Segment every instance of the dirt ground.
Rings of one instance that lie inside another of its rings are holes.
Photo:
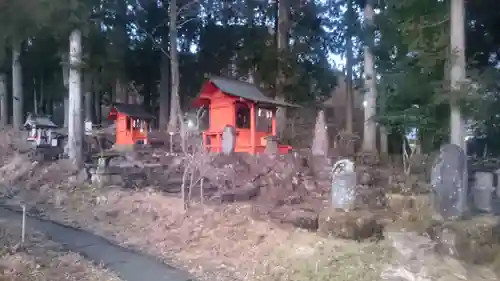
[[[14,281],[45,280],[50,281],[55,280],[110,281],[119,281],[120,279],[113,274],[107,271],[101,267],[86,260],[78,254],[65,252],[59,245],[49,240],[41,233],[28,230],[24,246],[21,245],[21,231],[20,222],[15,222],[4,219],[0,219],[0,280],[5,281]]]
[[[30,178],[39,184],[28,184],[23,187],[14,185],[1,190],[7,204],[12,205],[27,204],[30,213],[45,216],[57,221],[90,230],[122,245],[138,249],[157,257],[168,263],[174,261],[177,266],[184,268],[204,280],[283,280],[284,275],[289,280],[340,280],[345,281],[380,280],[379,276],[390,257],[390,246],[383,241],[379,243],[331,239],[301,230],[281,227],[271,222],[252,219],[253,207],[250,203],[215,205],[193,205],[184,213],[181,199],[164,195],[151,189],[138,191],[116,187],[103,189],[97,189],[87,186],[57,185],[49,182],[46,177],[38,173],[30,173]],[[0,177],[9,182],[20,177],[10,169],[19,171],[32,165],[15,157],[0,170]],[[62,165],[57,165],[57,182],[68,178]],[[44,175],[49,175],[53,179],[53,168],[44,168]]]
[[[362,281],[393,280],[468,280],[464,279],[444,279],[440,277],[423,279],[388,279],[382,274],[399,259],[394,242],[390,240],[356,242],[328,237],[322,237],[318,234],[280,225],[273,222],[254,218],[255,206],[250,202],[215,205],[194,204],[185,212],[180,198],[165,195],[154,188],[146,188],[139,190],[110,187],[100,189],[79,183],[78,176],[69,171],[65,162],[39,167],[20,156],[11,156],[0,169],[1,188],[0,192],[5,204],[17,206],[22,203],[26,203],[31,214],[44,216],[56,221],[90,230],[122,245],[137,249],[188,270],[202,280],[249,280],[290,280],[294,281],[311,280]],[[454,268],[444,264],[445,268],[439,272],[455,272]],[[24,182],[23,186],[9,183]],[[485,278],[476,280],[497,280]]]
[[[390,247],[382,241],[379,244],[322,238],[315,234],[293,229],[284,229],[271,223],[251,219],[251,205],[241,204],[214,207],[206,206],[194,206],[185,213],[182,212],[182,203],[180,199],[166,197],[153,192],[139,192],[123,191],[116,189],[105,192],[76,189],[68,196],[56,191],[54,195],[55,200],[48,199],[44,210],[40,201],[36,210],[53,219],[87,229],[127,246],[136,248],[169,262],[174,259],[177,265],[185,268],[197,276],[207,280],[282,280],[283,276],[288,276],[286,280],[377,280],[383,267],[389,259]]]

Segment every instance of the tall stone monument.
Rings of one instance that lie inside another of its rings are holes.
[[[324,111],[322,109],[318,114],[316,121],[313,137],[313,141],[311,149],[313,156],[327,156],[329,147],[328,135],[325,117]]]
[[[333,167],[332,172],[331,199],[332,207],[338,210],[342,210],[346,212],[354,209],[356,201],[356,189],[357,179],[355,169],[355,163],[348,159],[343,159],[336,162]]]
[[[236,137],[236,132],[234,127],[228,125],[226,126],[225,126],[222,133],[221,150],[224,155],[230,155],[235,151]]]
[[[462,218],[468,210],[467,201],[468,189],[467,162],[467,158],[464,151],[457,145],[451,144],[447,144],[441,147],[440,152],[434,163],[431,173],[432,197],[432,201],[436,212],[440,214],[443,219],[449,220]]]

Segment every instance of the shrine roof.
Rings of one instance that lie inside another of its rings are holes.
[[[26,128],[31,128],[34,126],[40,128],[47,128],[54,129],[59,127],[51,120],[49,116],[38,116],[31,114],[29,114],[24,124],[25,129]]]
[[[116,110],[117,111],[124,114],[130,116],[128,117],[133,117],[143,119],[152,119],[155,117],[154,116],[146,111],[142,106],[137,104],[132,104],[116,103],[112,105]]]
[[[275,100],[264,95],[260,89],[254,84],[238,80],[215,76],[213,76],[208,80],[212,83],[220,90],[226,94],[245,99],[253,101],[257,103],[262,103],[274,106],[281,107],[299,107],[296,105],[292,104]]]

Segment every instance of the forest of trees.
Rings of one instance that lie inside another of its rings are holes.
[[[72,131],[80,131],[81,118],[88,118],[99,124],[100,105],[140,98],[145,107],[158,114],[158,125],[161,130],[174,130],[178,125],[178,115],[198,92],[202,83],[211,74],[252,81],[263,88],[270,96],[309,107],[316,107],[330,95],[341,72],[346,78],[347,104],[352,104],[352,88],[364,89],[366,105],[365,115],[371,117],[365,124],[363,150],[376,150],[375,137],[379,128],[382,136],[406,133],[411,127],[419,130],[422,148],[430,150],[449,140],[451,126],[456,133],[450,141],[461,144],[463,137],[456,127],[468,119],[475,135],[494,152],[499,135],[500,103],[497,79],[497,68],[500,58],[500,18],[498,14],[500,2],[493,0],[474,1],[452,0],[146,0],[1,0],[0,5],[0,41],[4,44],[0,50],[0,118],[2,123],[20,127],[27,112],[52,114],[57,105],[65,107],[65,125],[69,127],[70,143],[78,144],[79,140],[71,140]],[[352,109],[348,106],[345,130],[352,131]],[[333,65],[332,58],[341,56],[347,62],[341,67]],[[282,111],[277,123],[283,123],[286,112]],[[85,105],[78,97],[85,96]]]

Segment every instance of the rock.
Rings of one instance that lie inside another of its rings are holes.
[[[91,184],[100,188],[107,186],[115,185],[119,185],[120,186],[124,184],[124,180],[123,179],[119,174],[101,173],[95,173],[91,175]]]
[[[355,209],[365,209],[372,210],[385,208],[387,205],[387,198],[385,188],[381,187],[366,185],[356,185],[356,194]]]
[[[417,280],[422,281],[446,281],[450,280],[457,281],[462,280],[464,281],[469,280],[467,270],[462,263],[451,258],[443,257],[435,253],[434,248],[434,242],[428,238],[413,232],[388,232],[386,235],[387,239],[392,245],[395,251],[394,258],[387,267],[383,269],[381,276],[381,280],[398,281],[413,281]]]
[[[302,210],[296,210],[291,212],[287,215],[283,221],[285,223],[290,223],[299,228],[315,231],[318,229],[318,214],[310,211]]]
[[[404,195],[395,193],[391,193],[387,195],[388,201],[388,205],[390,209],[396,212],[404,210],[415,209],[413,210],[418,210],[430,208],[430,200],[429,195],[424,194],[422,195]]]
[[[357,155],[357,157],[356,162],[360,164],[361,165],[371,166],[375,166],[379,164],[380,161],[379,156],[377,153],[369,152],[362,152]]]
[[[359,173],[358,178],[358,182],[363,185],[369,185],[373,184],[374,180],[373,176],[370,173],[366,171],[363,171]]]
[[[436,244],[436,248],[439,252],[466,262],[476,264],[489,264],[495,261],[497,254],[500,250],[500,229],[496,218],[485,215],[466,220],[442,222],[435,222],[427,231],[429,235]]]
[[[255,185],[252,183],[247,183],[242,187],[229,190],[227,190],[221,193],[220,196],[221,203],[235,202],[242,201],[246,201],[258,196],[260,191],[260,187]]]
[[[322,234],[329,235],[345,239],[361,240],[372,237],[382,238],[384,226],[380,223],[378,221],[375,215],[368,211],[361,210],[345,212],[330,208],[324,210],[319,214],[318,223],[318,231]]]
[[[89,178],[87,171],[84,169],[82,169],[75,175],[69,177],[69,182],[74,185],[80,185],[86,182]]]
[[[310,192],[316,190],[316,184],[312,177],[305,176],[304,178],[303,176],[303,185],[306,190]]]

